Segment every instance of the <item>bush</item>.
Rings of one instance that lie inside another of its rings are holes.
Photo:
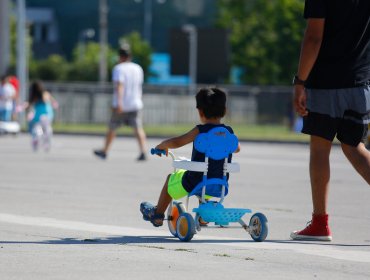
[[[69,67],[68,63],[62,56],[58,55],[51,55],[45,60],[35,61],[31,61],[29,68],[30,72],[30,79],[38,79],[50,81],[61,81],[65,80]]]

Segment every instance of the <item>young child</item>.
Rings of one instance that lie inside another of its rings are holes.
[[[15,97],[16,93],[16,89],[13,86],[9,81],[9,77],[7,76],[2,76],[0,79],[0,121],[9,122],[11,121],[11,119],[13,108],[13,101]]]
[[[32,146],[34,150],[37,150],[40,143],[39,142],[42,135],[42,138],[45,150],[50,150],[50,143],[52,132],[52,123],[54,116],[54,111],[58,106],[58,104],[51,94],[45,90],[40,81],[35,81],[30,85],[29,101],[26,107],[28,112],[27,116],[29,128],[29,130],[32,136]]]
[[[221,120],[224,116],[226,112],[226,93],[220,89],[216,88],[201,88],[196,96],[196,107],[198,111],[200,120],[202,124],[196,126],[184,135],[168,139],[156,146],[156,149],[164,150],[168,157],[168,149],[173,149],[181,147],[194,141],[196,137],[199,133],[205,133],[216,127],[225,127],[231,133],[233,133],[232,128],[221,123]],[[172,199],[179,199],[188,195],[202,179],[203,173],[183,170],[180,169],[173,173],[168,175],[159,197],[157,205],[153,206],[147,202],[141,203],[140,208],[144,219],[150,221],[156,227],[162,226],[165,212]],[[193,143],[192,157],[191,160],[201,162],[205,160],[205,155],[195,150]],[[219,166],[220,170],[211,170],[215,174],[220,174],[221,179],[223,172],[223,160],[222,160]],[[239,145],[235,152],[239,152],[240,147]]]

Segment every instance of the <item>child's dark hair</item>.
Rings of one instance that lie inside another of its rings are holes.
[[[43,96],[44,88],[41,82],[40,81],[36,81],[32,83],[30,87],[29,98],[29,103],[34,103],[39,101],[43,101]]]
[[[202,110],[206,118],[210,119],[211,118],[221,118],[225,116],[226,110],[226,92],[220,89],[216,88],[201,88],[198,92],[196,96],[196,108]]]

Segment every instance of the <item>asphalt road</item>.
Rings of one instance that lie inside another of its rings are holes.
[[[296,242],[288,240],[291,230],[302,229],[310,219],[311,205],[308,172],[308,146],[289,144],[242,143],[242,151],[233,159],[241,164],[241,172],[232,175],[230,179],[230,193],[225,202],[225,206],[250,208],[255,212],[262,212],[268,217],[269,235],[264,243],[256,243],[242,228],[204,228],[188,244],[171,237],[166,225],[161,228],[154,228],[150,223],[143,221],[139,211],[140,201],[155,202],[167,174],[172,171],[170,158],[151,157],[145,162],[135,162],[138,152],[136,141],[131,138],[117,138],[106,162],[92,156],[92,149],[100,147],[104,140],[100,137],[54,136],[52,150],[48,153],[31,151],[29,135],[0,136],[0,279],[154,279],[188,279],[198,277],[205,279],[246,279],[252,277],[260,279],[370,279],[370,188],[355,172],[336,146],[332,152],[332,181],[330,199],[331,226],[333,234],[333,242]],[[176,155],[190,156],[190,146],[176,150]],[[148,148],[158,143],[161,139],[148,139]],[[190,201],[190,209],[195,205],[195,199]]]

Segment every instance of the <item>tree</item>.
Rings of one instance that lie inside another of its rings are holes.
[[[31,79],[38,79],[50,81],[64,81],[68,72],[69,67],[68,63],[62,56],[58,55],[50,55],[47,59],[38,61],[34,60],[30,60],[29,71],[29,75]]]
[[[99,67],[100,47],[99,43],[93,42],[92,41],[85,44],[80,43],[76,46],[73,51],[73,58],[70,64],[69,70],[67,76],[67,80],[74,81],[97,81],[99,78]],[[113,50],[108,45],[108,60],[109,64],[108,68],[111,69],[112,68],[114,59],[113,58],[115,55]]]
[[[67,76],[67,80],[74,81],[78,80],[81,81],[97,81],[99,76],[99,63],[100,47],[99,43],[93,42],[89,42],[86,44],[79,44],[74,48],[72,58]],[[123,37],[119,41],[125,41],[131,46],[131,50],[135,61],[143,67],[144,73],[148,74],[149,68],[151,62],[150,58],[152,50],[148,43],[141,38],[140,34],[136,32],[133,32]],[[108,72],[112,69],[114,64],[118,63],[118,55],[117,51],[108,46]],[[108,75],[109,78],[112,75]]]
[[[296,72],[300,49],[300,43],[305,25],[303,17],[303,10],[304,0],[233,0],[218,0],[219,16],[218,14],[217,24],[222,27],[230,30],[230,37],[232,49],[232,60],[234,65],[242,67],[245,69],[243,80],[248,83],[255,84],[285,84],[290,83],[291,76]]]

